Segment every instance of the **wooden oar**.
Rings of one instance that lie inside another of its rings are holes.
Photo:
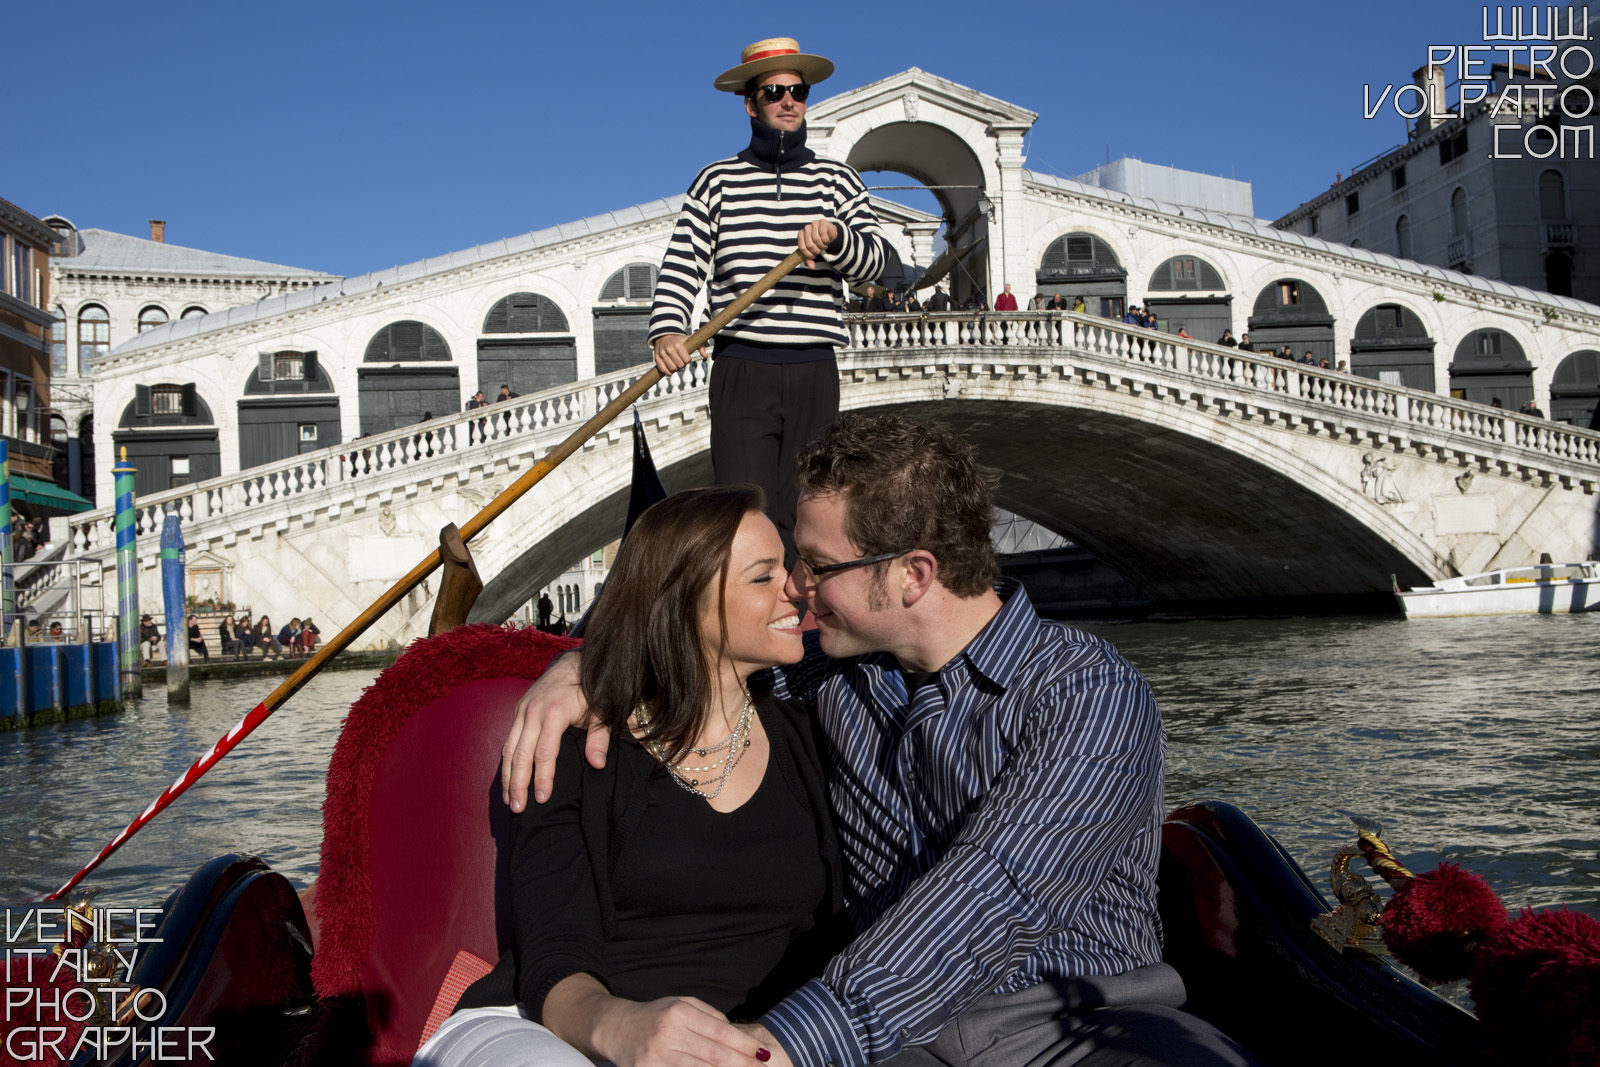
[[[328,641],[192,765],[86,865],[46,899],[56,900],[85,877],[215,765],[332,659],[441,565],[440,550],[435,549],[345,628]],[[653,365],[643,376],[498,495],[460,528],[461,539],[466,543],[654,386],[663,375]],[[686,347],[693,355],[732,320],[803,261],[803,255],[796,250],[686,340]]]

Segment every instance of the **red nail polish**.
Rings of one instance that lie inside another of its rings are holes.
[[[758,1048],[756,1055],[757,1060],[764,1063],[770,1060],[771,1054],[766,1048]]]

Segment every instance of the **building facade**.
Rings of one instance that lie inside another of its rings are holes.
[[[0,434],[8,443],[11,471],[43,481],[54,481],[52,438],[65,428],[52,407],[50,380],[50,333],[54,317],[50,311],[50,254],[57,235],[46,223],[6,200],[0,199]]]
[[[1428,102],[1428,110],[1409,126],[1407,142],[1383,153],[1272,223],[1279,229],[1591,303],[1600,303],[1600,166],[1595,162],[1593,93],[1600,90],[1600,75],[1592,71],[1575,87],[1556,64],[1551,78],[1542,70],[1500,66],[1475,91],[1487,89],[1487,98],[1461,107],[1462,84],[1445,86],[1445,72],[1436,66],[1416,71],[1412,99]],[[1515,335],[1484,333],[1451,351],[1447,378],[1435,383],[1455,396],[1516,407],[1535,398],[1524,382],[1532,366]],[[1351,360],[1355,372],[1425,388],[1427,334],[1416,317],[1399,310],[1361,322]],[[1554,370],[1546,411],[1554,419],[1584,426],[1596,426],[1600,354],[1586,347]]]
[[[1548,406],[1566,372],[1600,347],[1600,306],[1281,229],[1230,211],[1170,202],[1028,170],[1020,146],[1037,114],[915,68],[816,103],[807,116],[816,151],[859,169],[918,174],[940,201],[943,219],[876,201],[902,265],[918,271],[934,256],[932,229],[942,221],[946,245],[929,273],[942,272],[959,298],[1009,281],[1024,302],[1036,291],[1084,297],[1090,311],[1119,318],[1128,302],[1150,304],[1168,329],[1208,340],[1249,331],[1258,349],[1282,344],[1372,377],[1513,408],[1528,398]],[[521,394],[646,362],[645,325],[655,272],[680,205],[676,198],[651,202],[368,275],[287,291],[228,312],[172,321],[131,337],[98,360],[93,381],[98,450],[125,446],[141,457],[138,492],[149,495],[218,470],[224,474],[459,411],[478,389],[492,402],[502,384]],[[98,464],[102,490],[109,486],[108,464]]]
[[[95,494],[92,385],[97,360],[130,338],[172,322],[188,322],[269,297],[337,280],[336,275],[193,249],[165,243],[165,220],[151,220],[148,239],[92,228],[80,229],[64,216],[52,215],[44,219],[57,239],[58,254],[51,259],[53,325],[49,353],[57,405],[64,425],[65,485],[91,499]],[[136,441],[129,456],[148,467],[164,466],[167,478],[206,477],[221,472],[214,455],[199,449],[189,461],[190,471],[173,474],[166,456],[139,454]]]

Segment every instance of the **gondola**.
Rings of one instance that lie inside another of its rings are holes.
[[[574,639],[511,626],[460,625],[480,584],[464,547],[478,520],[441,538],[446,574],[431,636],[414,641],[350,709],[328,768],[320,872],[314,885],[300,892],[259,857],[223,855],[205,864],[166,902],[127,979],[139,992],[124,998],[122,1016],[87,1020],[108,1044],[84,1043],[71,1026],[63,1044],[78,1054],[20,1062],[132,1065],[183,1062],[272,1067],[405,1064],[474,978],[487,972],[509,945],[509,812],[500,799],[499,758],[518,697]],[[1272,837],[1231,804],[1202,801],[1173,811],[1164,824],[1159,886],[1166,956],[1185,978],[1192,1011],[1213,1022],[1268,1064],[1343,1063],[1353,1055],[1378,1055],[1415,1065],[1490,1064],[1480,1021],[1357,943],[1350,902],[1334,907]],[[131,1042],[108,1043],[117,1025],[128,1025]]]
[[[555,655],[576,642],[533,630],[477,624],[415,641],[352,708],[330,761],[320,876],[301,896],[259,858],[234,853],[207,862],[165,905],[157,936],[132,975],[134,985],[162,991],[166,1010],[146,1025],[184,1034],[208,1027],[214,1063],[247,1065],[406,1064],[421,1041],[428,1019],[446,1014],[463,988],[509,946],[507,857],[509,814],[500,799],[497,765],[517,698]],[[1366,951],[1333,946],[1313,925],[1334,908],[1273,838],[1233,805],[1207,801],[1173,811],[1164,825],[1159,894],[1168,958],[1187,980],[1191,1010],[1217,1024],[1268,1064],[1334,1063],[1371,1049],[1416,1064],[1487,1064],[1478,1020]],[[153,1061],[123,1054],[106,1062],[123,1066]]]

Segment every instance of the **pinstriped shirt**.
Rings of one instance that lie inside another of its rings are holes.
[[[876,1062],[934,1038],[947,1021],[985,994],[1021,991],[1049,977],[1119,974],[1160,960],[1160,928],[1156,902],[1165,736],[1155,698],[1139,673],[1106,641],[1038,617],[1017,582],[1001,582],[1002,609],[980,634],[912,697],[896,660],[883,653],[833,663],[812,654],[786,679],[790,689],[810,695],[831,744],[830,791],[849,870],[849,904],[859,935],[848,949],[762,1019],[797,1064],[812,1067]]]
[[[884,269],[886,242],[859,175],[850,166],[819,157],[804,145],[805,131],[779,131],[754,122],[751,146],[736,156],[708,164],[691,183],[660,268],[649,327],[650,341],[669,333],[689,334],[694,304],[703,286],[708,289],[710,313],[715,315],[795,250],[799,230],[819,217],[835,221],[841,231],[833,246],[810,267],[802,263],[725,328],[718,337],[767,345],[804,346],[842,346],[849,342],[839,312],[840,276],[857,281],[875,281]]]

